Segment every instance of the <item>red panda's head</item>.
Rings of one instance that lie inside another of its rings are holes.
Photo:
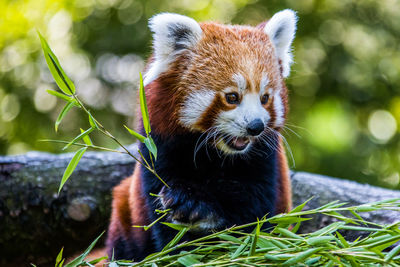
[[[218,149],[228,154],[246,152],[252,143],[283,127],[287,112],[287,89],[283,80],[289,75],[292,61],[291,46],[295,33],[297,17],[293,11],[285,10],[276,14],[267,22],[256,27],[218,24],[218,23],[199,23],[188,17],[176,14],[164,13],[154,16],[150,21],[150,27],[154,34],[154,53],[145,75],[145,84],[149,110],[152,127],[156,133],[166,136],[188,132],[208,133]]]

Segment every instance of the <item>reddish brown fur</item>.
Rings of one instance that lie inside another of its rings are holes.
[[[246,80],[249,92],[256,92],[260,90],[259,85],[263,75],[267,74],[270,81],[268,87],[276,89],[284,89],[282,94],[286,99],[286,89],[284,85],[280,67],[274,55],[274,49],[268,37],[262,29],[244,26],[228,26],[215,23],[201,23],[203,36],[195,47],[188,51],[183,52],[158,79],[147,86],[146,91],[148,102],[150,119],[155,132],[166,137],[187,131],[179,122],[179,114],[185,98],[192,91],[206,88],[221,93],[225,88],[236,85],[232,80],[232,76],[237,73],[242,74]],[[214,114],[234,108],[220,98],[218,104],[209,109],[203,117],[210,117],[215,118]],[[198,130],[206,130],[214,123],[210,118],[197,124]],[[267,103],[266,108],[271,111],[271,105]],[[284,104],[288,101],[284,100]]]
[[[282,69],[279,62],[275,59],[274,49],[267,36],[263,31],[264,23],[255,28],[243,26],[227,26],[214,23],[201,23],[203,37],[192,50],[183,52],[170,66],[169,70],[162,74],[145,88],[152,129],[155,133],[167,137],[189,131],[179,123],[179,114],[185,98],[190,92],[204,88],[215,90],[218,94],[213,103],[196,125],[196,130],[204,131],[212,126],[218,113],[234,108],[227,103],[222,95],[222,90],[230,86],[237,86],[232,80],[232,74],[241,73],[247,81],[249,91],[258,92],[262,75],[267,73],[270,82],[268,87],[281,90],[282,103],[285,110],[285,117],[288,110],[287,99],[287,89],[283,82]],[[108,236],[110,241],[120,236],[133,238],[139,245],[149,241],[148,233],[139,228],[132,228],[133,225],[145,225],[149,223],[146,217],[145,202],[141,194],[140,165],[137,164],[133,175],[125,179],[113,191],[112,213]],[[278,200],[276,208],[278,213],[287,211],[291,209],[291,189],[289,171],[283,146],[279,139],[279,165],[280,179],[278,183]],[[272,108],[274,99],[272,97],[265,106],[274,121],[276,116]]]
[[[112,213],[109,228],[107,244],[111,242],[115,239],[113,238],[124,237],[134,238],[136,245],[143,246],[149,240],[149,232],[147,232],[142,228],[132,227],[135,225],[141,226],[149,224],[149,222],[146,216],[147,215],[145,201],[142,196],[142,192],[140,174],[140,165],[137,163],[133,175],[123,180],[119,185],[114,188],[113,193]]]
[[[280,138],[279,147],[278,160],[279,164],[280,174],[280,179],[278,179],[278,187],[277,194],[278,198],[276,206],[276,213],[285,213],[292,209],[292,196],[291,187],[290,172],[288,167],[287,160],[284,148]]]

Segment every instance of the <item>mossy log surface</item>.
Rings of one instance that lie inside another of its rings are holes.
[[[16,266],[17,263],[26,266],[31,262],[41,266],[50,266],[62,246],[67,255],[86,248],[107,226],[110,214],[111,190],[121,180],[131,174],[135,163],[133,159],[123,154],[107,152],[88,152],[84,155],[73,174],[67,182],[59,195],[57,193],[62,175],[73,154],[69,153],[57,155],[35,152],[31,152],[21,156],[0,157],[0,266]],[[315,208],[335,200],[355,205],[390,198],[400,198],[400,192],[371,186],[349,181],[301,172],[292,172],[294,206],[300,204],[311,197],[315,197],[307,204],[306,208]],[[367,219],[381,223],[390,223],[400,220],[399,212],[376,211],[362,215]],[[300,231],[304,232],[313,231],[331,223],[333,219],[323,216],[318,216],[313,220],[306,223]],[[130,146],[131,151],[136,151],[135,146]]]

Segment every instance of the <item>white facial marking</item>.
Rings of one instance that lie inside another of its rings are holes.
[[[260,96],[256,93],[249,93],[244,95],[241,102],[235,109],[221,113],[217,119],[216,124],[222,132],[236,137],[247,136],[246,128],[249,122],[257,118],[261,119],[264,123],[266,125],[270,119],[270,115],[266,109],[261,105]]]
[[[282,127],[284,123],[284,107],[282,101],[281,95],[279,90],[275,92],[273,99],[273,106],[275,111],[276,117],[275,122],[275,126]]]
[[[145,74],[144,83],[145,86],[157,78],[159,74],[167,70],[170,63],[175,59],[176,55],[184,50],[194,46],[201,39],[202,31],[199,24],[191,18],[177,14],[167,13],[162,13],[152,17],[149,21],[149,26],[153,33],[154,60],[149,69]]]
[[[193,92],[187,96],[182,109],[180,113],[180,120],[185,126],[189,127],[193,127],[200,118],[205,111],[209,108],[213,101],[215,96],[215,92],[207,89],[198,90]]]
[[[291,45],[295,35],[297,18],[296,14],[293,10],[287,9],[275,14],[267,23],[263,31],[269,36],[271,41],[274,46],[277,57],[281,60],[283,69],[283,77],[289,76],[290,72],[290,66],[293,61],[292,56],[291,49]]]
[[[244,92],[246,90],[247,84],[246,79],[242,76],[244,75],[238,74],[234,74],[232,77],[233,81],[237,83],[238,87],[238,89],[240,92]]]

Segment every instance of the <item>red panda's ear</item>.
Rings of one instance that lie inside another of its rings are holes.
[[[156,79],[159,74],[167,70],[168,64],[172,62],[176,56],[178,54],[186,49],[189,49],[195,45],[200,39],[202,35],[202,31],[200,26],[196,21],[191,18],[181,15],[169,13],[162,13],[152,17],[149,21],[149,26],[153,34],[154,61],[145,76],[145,80],[144,81],[145,85]]]
[[[296,14],[293,10],[287,9],[277,13],[265,24],[264,31],[269,37],[271,41],[275,48],[276,54],[279,60],[281,61],[283,70],[283,76],[285,77],[289,76],[290,70],[290,66],[293,61],[292,59],[291,46],[293,40],[295,36],[297,18]]]

